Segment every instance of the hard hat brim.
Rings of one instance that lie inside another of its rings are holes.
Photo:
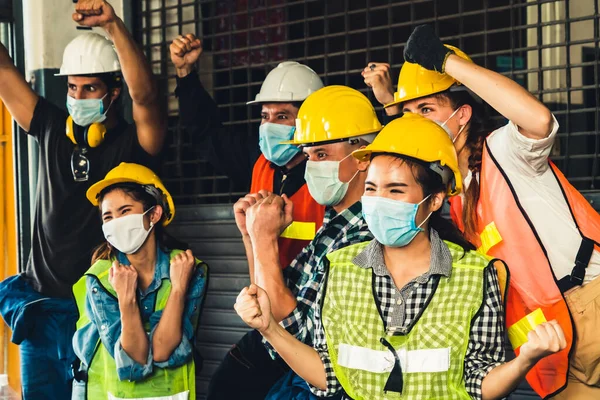
[[[318,141],[310,140],[305,140],[297,141],[293,139],[291,140],[283,141],[278,144],[286,144],[297,145],[302,146],[311,145],[328,144],[346,141],[353,138],[379,132],[382,129],[372,129],[368,130],[354,134],[354,135],[342,138],[337,138],[329,140]]]
[[[391,153],[389,148],[375,148],[370,145],[369,148],[358,149],[351,153],[354,158],[361,162],[370,161],[372,153],[396,154],[411,157],[413,157],[405,154],[395,152]],[[455,171],[453,171],[454,176],[455,180],[454,186],[449,188],[446,194],[449,196],[454,196],[460,194],[462,191],[462,180],[457,180],[457,176]],[[421,161],[426,163],[429,161],[421,160]]]
[[[306,99],[295,99],[297,100],[291,99],[272,98],[270,99],[264,99],[254,100],[247,102],[246,101],[246,105],[259,105],[267,103],[289,103],[302,102]]]
[[[133,179],[128,179],[121,177],[120,178],[110,179],[105,179],[100,181],[93,185],[87,190],[86,194],[86,198],[95,206],[99,206],[98,198],[99,194],[105,189],[111,186],[116,184],[129,183],[134,183],[143,186],[141,183]],[[170,196],[167,200],[169,208],[171,213],[169,218],[164,220],[163,226],[167,226],[173,219],[175,215],[175,210],[174,205]]]
[[[98,197],[102,191],[110,186],[121,183],[128,183],[126,182],[132,183],[141,184],[135,180],[131,179],[131,181],[121,177],[122,178],[109,179],[105,179],[98,182],[94,184],[87,190],[86,195],[87,199],[95,206],[99,206]]]
[[[61,73],[61,72],[54,74],[55,77],[72,76],[78,76],[93,75],[97,75],[113,73],[122,72],[122,70],[120,69],[116,69],[112,70],[99,72],[71,73]]]

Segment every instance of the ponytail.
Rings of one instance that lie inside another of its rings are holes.
[[[464,105],[469,105],[472,110],[472,115],[470,120],[466,129],[467,135],[465,146],[469,151],[468,167],[472,175],[469,186],[464,193],[464,201],[462,217],[464,228],[464,235],[471,240],[477,236],[477,219],[476,210],[480,195],[479,176],[481,169],[483,150],[485,139],[496,128],[487,114],[488,108],[483,104],[476,101],[468,91],[452,91],[448,90],[435,95],[436,98],[445,100],[450,102],[451,107],[455,110]]]

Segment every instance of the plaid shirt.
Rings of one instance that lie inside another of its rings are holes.
[[[288,286],[297,299],[297,306],[280,324],[289,332],[301,341],[308,344],[313,343],[314,316],[321,284],[327,268],[323,263],[325,256],[331,252],[353,244],[369,241],[373,238],[362,215],[362,205],[359,201],[338,214],[333,208],[327,208],[322,226],[316,234],[314,239],[302,251],[290,265],[282,270]],[[277,353],[268,342],[263,338],[263,342],[274,359]]]
[[[422,310],[422,306],[429,303],[429,299],[433,296],[440,276],[450,276],[452,268],[452,257],[449,250],[435,230],[431,229],[431,248],[430,271],[412,280],[401,289],[397,289],[384,261],[382,247],[375,239],[353,261],[359,268],[373,268],[375,278],[374,285],[377,301],[385,321],[385,330],[407,332]],[[483,379],[490,370],[503,363],[505,359],[504,340],[504,313],[496,271],[491,266],[486,269],[486,292],[484,296],[484,305],[473,321],[464,364],[464,376],[467,392],[475,399],[482,399],[481,386]],[[318,396],[329,396],[341,391],[341,386],[335,376],[329,355],[323,327],[321,322],[319,309],[315,319],[315,332],[314,347],[318,352],[324,364],[327,377],[327,390],[323,391],[310,385],[311,391]]]

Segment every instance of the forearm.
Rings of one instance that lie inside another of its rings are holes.
[[[182,339],[183,333],[182,322],[185,303],[185,291],[173,289],[170,293],[168,300],[152,338],[153,359],[157,362],[163,362],[169,359],[174,350],[178,347]]]
[[[272,305],[272,313],[277,322],[279,322],[288,316],[297,307],[297,302],[295,297],[286,285],[283,275],[279,259],[278,238],[262,239],[253,241],[254,261],[254,283],[265,290],[271,299],[277,299]]]
[[[139,309],[135,301],[120,302],[119,305],[121,316],[121,323],[122,327],[121,334],[121,345],[123,349],[127,354],[131,358],[138,363],[143,365],[147,362],[149,348],[148,339],[141,320]]]
[[[157,86],[150,66],[143,52],[137,45],[128,31],[121,19],[117,18],[114,22],[107,24],[104,28],[106,32],[115,45],[115,49],[119,59],[124,79],[127,84],[132,101],[139,105],[147,105],[157,101]]]
[[[268,329],[262,333],[265,338],[273,347],[284,360],[299,376],[312,385],[322,390],[326,390],[327,386],[327,378],[323,364],[317,352],[314,348],[299,341],[293,336],[278,324],[272,321]]]
[[[246,254],[248,264],[249,268],[249,274],[251,283],[255,283],[255,279],[254,276],[255,272],[254,265],[254,256],[252,246],[252,242],[249,235],[248,236],[247,234],[242,236],[242,238]]]
[[[519,126],[521,133],[530,138],[539,139],[545,138],[552,132],[553,120],[551,113],[546,106],[520,85],[507,77],[467,61],[455,55],[450,55],[446,61],[445,72],[463,84],[480,97],[502,115]]]
[[[1,43],[0,44],[0,68],[7,68],[16,69],[16,68],[13,61],[10,56],[8,51],[5,46]]]
[[[482,400],[488,400],[499,399],[508,396],[519,384],[523,380],[530,369],[535,365],[530,362],[523,360],[523,357],[517,357],[511,361],[501,365],[491,370],[484,378],[482,384]]]

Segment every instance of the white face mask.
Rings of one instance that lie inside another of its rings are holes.
[[[114,219],[108,222],[104,223],[102,227],[105,238],[111,245],[124,254],[132,254],[138,251],[145,242],[151,231],[154,225],[151,221],[148,231],[144,227],[144,215],[155,207],[153,207],[142,214],[133,214]]]
[[[460,107],[459,107],[442,123],[439,125],[443,128],[444,128],[452,141],[453,145],[467,125],[462,125],[458,133],[453,137],[451,133],[446,125],[449,120],[453,118],[460,109]]]
[[[305,173],[305,179],[310,193],[314,200],[321,205],[328,206],[334,206],[340,203],[346,194],[350,183],[355,177],[359,173],[358,169],[348,182],[342,182],[339,178],[339,169],[342,162],[352,154],[350,154],[339,161],[307,161]]]

